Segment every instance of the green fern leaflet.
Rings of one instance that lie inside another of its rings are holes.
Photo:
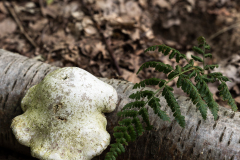
[[[192,55],[191,59],[187,59],[186,55],[181,53],[177,50],[165,45],[158,45],[152,46],[145,50],[145,52],[157,50],[166,56],[169,55],[169,60],[175,57],[178,64],[181,59],[185,59],[188,63],[182,67],[178,65],[174,68],[170,65],[159,62],[152,61],[143,63],[139,69],[137,74],[145,68],[153,67],[156,71],[166,73],[168,80],[153,78],[146,79],[134,85],[132,89],[143,88],[147,85],[156,85],[160,88],[155,92],[147,90],[138,91],[130,95],[129,98],[134,100],[136,100],[125,105],[121,111],[116,114],[124,119],[118,122],[119,126],[114,127],[114,131],[113,136],[115,137],[116,143],[110,145],[111,147],[110,151],[106,155],[105,160],[115,160],[121,153],[125,152],[124,146],[127,146],[129,142],[135,141],[137,137],[141,136],[145,130],[150,130],[154,127],[150,123],[148,110],[152,109],[157,116],[164,121],[170,121],[170,119],[166,112],[161,109],[160,100],[156,95],[161,92],[172,112],[176,122],[182,127],[185,127],[185,117],[181,113],[181,109],[173,93],[173,88],[167,85],[170,82],[178,76],[177,87],[182,89],[187,94],[188,94],[192,102],[196,106],[205,121],[207,117],[207,110],[210,109],[215,121],[218,117],[219,105],[213,100],[213,95],[210,91],[207,84],[217,81],[221,82],[218,88],[221,98],[231,106],[233,111],[237,111],[237,107],[234,101],[225,82],[229,81],[229,79],[218,72],[205,74],[204,71],[213,69],[218,67],[218,65],[205,65],[205,58],[212,58],[212,53],[206,53],[206,50],[210,50],[210,46],[206,42],[205,37],[198,37],[198,45],[191,48],[201,56],[196,56]],[[203,68],[194,65],[194,60],[203,63]],[[191,78],[194,78],[195,83],[192,83]],[[142,123],[139,118],[139,117],[142,117]]]

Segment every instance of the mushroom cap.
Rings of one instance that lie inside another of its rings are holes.
[[[76,159],[80,160],[91,159],[95,156],[99,155],[106,149],[110,142],[110,136],[106,129],[107,121],[103,113],[106,112],[111,112],[115,109],[117,100],[117,92],[113,87],[103,82],[83,69],[72,67],[66,67],[54,71],[47,75],[42,82],[30,88],[21,102],[21,107],[24,112],[23,114],[14,118],[12,122],[11,127],[15,136],[20,143],[31,148],[32,156],[44,160],[72,160]]]

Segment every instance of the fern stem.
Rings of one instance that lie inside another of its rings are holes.
[[[203,68],[205,68],[205,48],[206,42],[204,40],[203,47]]]
[[[194,69],[195,69],[194,65],[193,67],[176,75],[165,83],[165,84],[156,91],[144,104],[143,107],[145,107],[146,103],[147,105],[149,101],[163,88],[168,84],[166,83],[168,83],[174,79],[175,78],[183,74],[184,73],[185,73]]]

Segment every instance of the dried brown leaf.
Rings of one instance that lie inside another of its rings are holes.
[[[128,81],[135,83],[139,83],[140,81],[140,80],[135,73],[129,71],[125,69],[122,69],[123,74],[122,75],[123,78]]]
[[[34,23],[30,23],[29,26],[31,28],[35,31],[40,31],[45,27],[48,22],[48,19],[46,18],[42,18],[44,19],[41,19],[37,21],[33,24]]]
[[[90,25],[84,28],[85,37],[86,35],[87,37],[90,36],[97,34],[97,29],[93,26]]]
[[[233,89],[236,93],[237,94],[239,95],[240,94],[240,90],[238,86],[239,85],[235,85],[233,88]]]
[[[16,30],[17,26],[15,22],[10,18],[8,18],[4,19],[4,20],[0,22],[0,37],[3,37],[9,34],[14,34],[12,33]]]
[[[7,9],[4,5],[3,2],[0,2],[0,11],[5,14],[8,14],[8,10]]]
[[[239,105],[240,103],[240,96],[237,97],[233,99],[236,101]]]
[[[142,11],[137,2],[135,1],[130,0],[125,3],[126,12],[130,17],[134,18],[138,21],[142,13]]]
[[[152,3],[155,7],[156,5],[160,7],[161,8],[168,8],[166,9],[171,10],[172,7],[170,3],[165,0],[153,0]]]

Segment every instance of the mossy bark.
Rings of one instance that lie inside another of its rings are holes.
[[[145,132],[142,136],[138,138],[136,142],[130,144],[126,148],[126,153],[120,155],[118,159],[139,159],[152,160],[150,159],[169,160],[180,159],[187,160],[200,159],[198,160],[211,159],[219,160],[228,159],[234,160],[240,159],[240,112],[235,113],[227,109],[220,106],[219,117],[215,122],[209,111],[207,120],[203,120],[199,112],[187,97],[176,96],[178,102],[181,108],[182,113],[185,117],[186,123],[186,128],[181,128],[176,121],[174,121],[169,107],[167,107],[165,99],[160,95],[158,95],[163,109],[171,116],[171,123],[162,121],[153,113],[152,109],[149,109],[151,123],[156,127],[151,131]],[[19,55],[4,50],[0,50],[0,147],[9,148],[19,152],[28,154],[30,153],[28,148],[21,145],[16,141],[11,131],[10,126],[12,119],[16,116],[22,113],[20,106],[20,103],[27,90],[32,86],[38,83],[49,73],[58,68]],[[122,107],[131,100],[127,97],[136,90],[132,90],[133,84],[129,82],[120,80],[101,78],[99,79],[111,85],[117,90],[118,98],[117,109],[113,112],[106,115],[108,123],[107,130],[112,136],[114,126],[116,126],[119,119],[115,114],[122,109]],[[96,160],[104,159],[104,155],[109,149],[99,156],[94,158]],[[112,142],[115,140],[112,137]]]

